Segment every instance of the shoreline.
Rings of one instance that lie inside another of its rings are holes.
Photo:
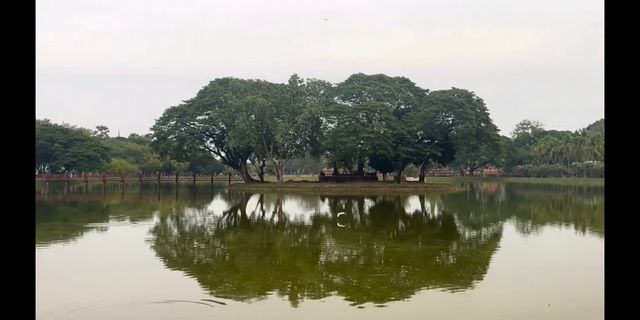
[[[421,193],[445,193],[460,192],[467,188],[445,183],[407,183],[399,184],[384,182],[345,182],[341,183],[313,182],[286,182],[282,183],[270,182],[263,183],[236,183],[229,186],[229,190],[240,191],[252,191],[263,192],[267,191],[276,192],[320,194],[333,195],[352,195],[375,194],[403,194],[420,192]]]
[[[493,177],[429,177],[428,179],[437,183],[452,183],[468,181],[491,182],[513,183],[530,184],[564,185],[573,186],[600,186],[604,187],[605,183],[604,178],[594,178],[572,177]]]

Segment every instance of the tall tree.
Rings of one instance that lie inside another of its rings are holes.
[[[376,103],[387,109],[386,113],[392,116],[385,118],[383,125],[386,130],[390,131],[390,140],[386,147],[377,149],[378,156],[382,156],[393,162],[396,173],[396,182],[401,182],[404,168],[415,160],[420,152],[416,147],[417,136],[415,130],[407,124],[407,115],[422,106],[422,100],[429,91],[419,87],[406,77],[390,77],[384,74],[368,75],[358,73],[351,76],[343,82],[337,85],[335,89],[336,101],[345,106],[346,114],[353,114],[352,109],[360,105]],[[363,168],[365,158],[357,158],[357,168]],[[359,138],[356,133],[355,139],[356,143],[366,140]]]
[[[331,161],[338,163],[350,173],[364,174],[364,165],[368,156],[374,152],[382,154],[389,153],[393,138],[393,129],[391,125],[395,120],[388,107],[380,103],[373,102],[360,104],[352,106],[336,105],[329,107],[325,113],[325,119],[328,128],[324,148],[328,152],[327,157]]]
[[[318,97],[319,92],[315,90],[323,85],[316,80],[302,80],[298,75],[293,74],[286,85],[274,85],[271,95],[260,97],[256,96],[248,97],[244,100],[239,108],[247,120],[244,124],[246,128],[236,140],[249,139],[246,143],[254,145],[254,152],[258,158],[267,159],[272,165],[278,181],[283,183],[284,169],[285,165],[294,158],[303,157],[307,154],[318,155],[320,150],[320,140],[322,125],[322,97]]]
[[[500,165],[502,152],[502,148],[497,128],[493,123],[483,100],[473,92],[463,89],[453,88],[448,90],[432,91],[426,99],[427,105],[437,109],[437,123],[444,128],[446,135],[450,137],[455,149],[455,160],[452,164],[458,167],[463,171],[465,169],[469,170],[469,174],[473,175],[474,171],[488,165]]]
[[[375,151],[369,155],[369,165],[376,170],[383,174],[383,181],[387,181],[387,175],[395,170],[393,160],[389,159],[388,154],[380,153]]]
[[[95,137],[93,137],[90,130],[76,127],[65,124],[60,125],[52,123],[47,119],[43,120],[36,120],[36,172],[43,172],[64,173],[68,172],[75,173],[96,171],[101,170],[110,159],[108,147],[100,140]]]
[[[124,173],[154,173],[159,171],[162,165],[162,161],[158,154],[154,153],[150,146],[146,144],[144,140],[136,139],[129,139],[120,137],[118,138],[112,138],[104,140],[105,144],[109,146],[112,159],[112,165],[107,167],[107,172]],[[116,159],[118,163],[113,163]],[[141,143],[136,142],[141,141]]]
[[[109,128],[103,125],[98,125],[100,126],[96,126],[96,130],[94,132],[94,136],[101,139],[108,139],[109,137]]]
[[[244,103],[253,101],[262,96],[268,96],[273,90],[273,84],[265,81],[257,80],[244,80],[232,78],[219,78],[211,82],[199,91],[196,96],[180,105],[171,107],[165,111],[152,128],[156,148],[163,154],[180,154],[194,148],[199,148],[207,151],[218,160],[239,172],[246,183],[256,181],[250,174],[246,163],[254,150],[255,144],[250,142],[248,137],[244,138],[243,130],[247,129],[246,122],[250,119],[242,118]]]
[[[453,141],[450,135],[452,130],[450,122],[456,114],[451,114],[444,104],[430,103],[426,96],[422,106],[408,114],[407,127],[412,129],[415,141],[416,156],[412,163],[420,168],[419,181],[425,183],[428,167],[433,164],[439,164],[445,166],[454,160],[455,152]]]

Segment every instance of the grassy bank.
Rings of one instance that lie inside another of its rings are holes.
[[[494,182],[517,183],[540,184],[567,185],[590,186],[604,186],[604,179],[600,178],[578,178],[574,177],[564,178],[541,178],[519,177],[429,177],[428,181],[433,183],[454,184],[463,181],[483,181]]]
[[[363,182],[341,183],[298,182],[294,181],[279,184],[277,183],[254,183],[250,184],[240,183],[232,184],[229,188],[233,190],[253,192],[281,192],[301,194],[343,195],[393,194],[422,193],[442,193],[457,192],[464,189],[449,183],[429,183],[425,184],[417,183],[411,183],[397,184],[390,182]]]

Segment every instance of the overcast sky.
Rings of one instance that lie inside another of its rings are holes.
[[[212,79],[229,76],[284,82],[295,72],[304,78],[318,78],[337,83],[354,73],[406,76],[423,88],[435,90],[457,87],[473,91],[484,100],[495,123],[504,135],[509,135],[519,120],[528,119],[541,121],[547,129],[576,130],[604,117],[604,0],[402,0],[382,1],[254,0],[250,1],[194,0],[171,1],[163,0],[36,0],[36,116],[89,128],[105,124],[113,135],[145,134],[165,109],[192,97]]]

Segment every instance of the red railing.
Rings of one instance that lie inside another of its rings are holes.
[[[45,173],[43,174],[36,174],[35,179],[36,182],[65,182],[69,181],[78,182],[100,182],[115,181],[119,182],[132,181],[144,182],[142,181],[167,182],[190,181],[242,181],[242,177],[225,175],[222,176],[214,174],[204,175],[196,175],[178,174],[170,175],[162,174],[146,175],[140,174],[136,175],[128,174],[108,174],[102,173],[68,174],[59,174]]]

